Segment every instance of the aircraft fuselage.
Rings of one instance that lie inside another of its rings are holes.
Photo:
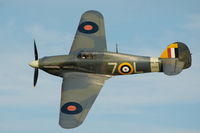
[[[136,74],[140,73],[155,72],[160,72],[161,70],[161,60],[158,58],[142,56],[140,56],[125,54],[110,52],[80,52],[80,54],[76,55],[66,55],[52,56],[41,58],[39,61],[39,68],[51,74],[62,77],[62,73],[68,72],[73,70],[77,72],[77,71],[91,73],[107,75],[115,76],[116,75]]]

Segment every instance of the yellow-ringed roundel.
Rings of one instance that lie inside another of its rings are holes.
[[[80,114],[78,113],[82,112],[82,110],[83,110],[81,105],[75,102],[67,102],[69,103],[65,103],[61,108],[61,112],[67,114]]]
[[[124,62],[125,63],[121,63],[118,67],[118,72],[123,75],[128,74],[132,74],[134,70],[132,65],[130,63]]]
[[[97,32],[99,29],[97,24],[93,22],[89,21],[88,21],[81,23],[78,28],[79,32],[86,33],[87,34],[91,34]]]

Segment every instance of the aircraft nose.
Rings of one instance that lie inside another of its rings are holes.
[[[29,66],[33,67],[34,68],[38,68],[39,66],[39,61],[37,60],[32,61],[30,64],[29,62]]]

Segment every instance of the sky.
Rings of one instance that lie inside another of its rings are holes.
[[[200,81],[199,77],[200,71],[200,55],[199,51],[200,47],[200,0],[194,0],[135,0],[75,0],[71,1],[67,0],[0,0],[0,59],[1,63],[0,70],[0,132],[5,133],[42,133],[46,132],[51,133],[98,133],[107,132],[120,133],[124,132],[149,133],[200,133]],[[119,76],[107,80],[83,124],[78,128],[67,130],[60,127],[58,123],[59,117],[60,96],[62,79],[48,74],[42,71],[39,74],[39,79],[36,87],[32,88],[33,74],[33,69],[26,65],[34,59],[33,52],[33,39],[35,39],[38,47],[39,57],[54,55],[68,54],[78,25],[81,14],[88,10],[98,10],[104,15],[108,50],[115,51],[115,44],[118,42],[119,52],[131,54],[159,57],[168,44],[178,41],[186,43],[190,49],[192,54],[192,65],[189,69],[183,70],[181,74],[174,76],[168,76],[161,73],[153,73],[137,75]]]

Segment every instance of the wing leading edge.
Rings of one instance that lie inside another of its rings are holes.
[[[74,38],[73,45],[72,43],[71,49],[69,54],[76,54],[81,51],[95,51],[100,52],[107,51],[106,41],[104,24],[104,20],[102,14],[96,11],[86,11],[81,17],[78,28],[77,29],[76,34]]]
[[[74,128],[80,125],[84,120],[86,116],[94,102],[100,91],[103,85],[105,80],[109,78],[109,77],[102,75],[84,73],[76,72],[72,72],[68,73],[65,73],[63,79],[62,88],[61,99],[60,114],[60,118],[59,123],[61,127],[69,129],[70,128]]]

